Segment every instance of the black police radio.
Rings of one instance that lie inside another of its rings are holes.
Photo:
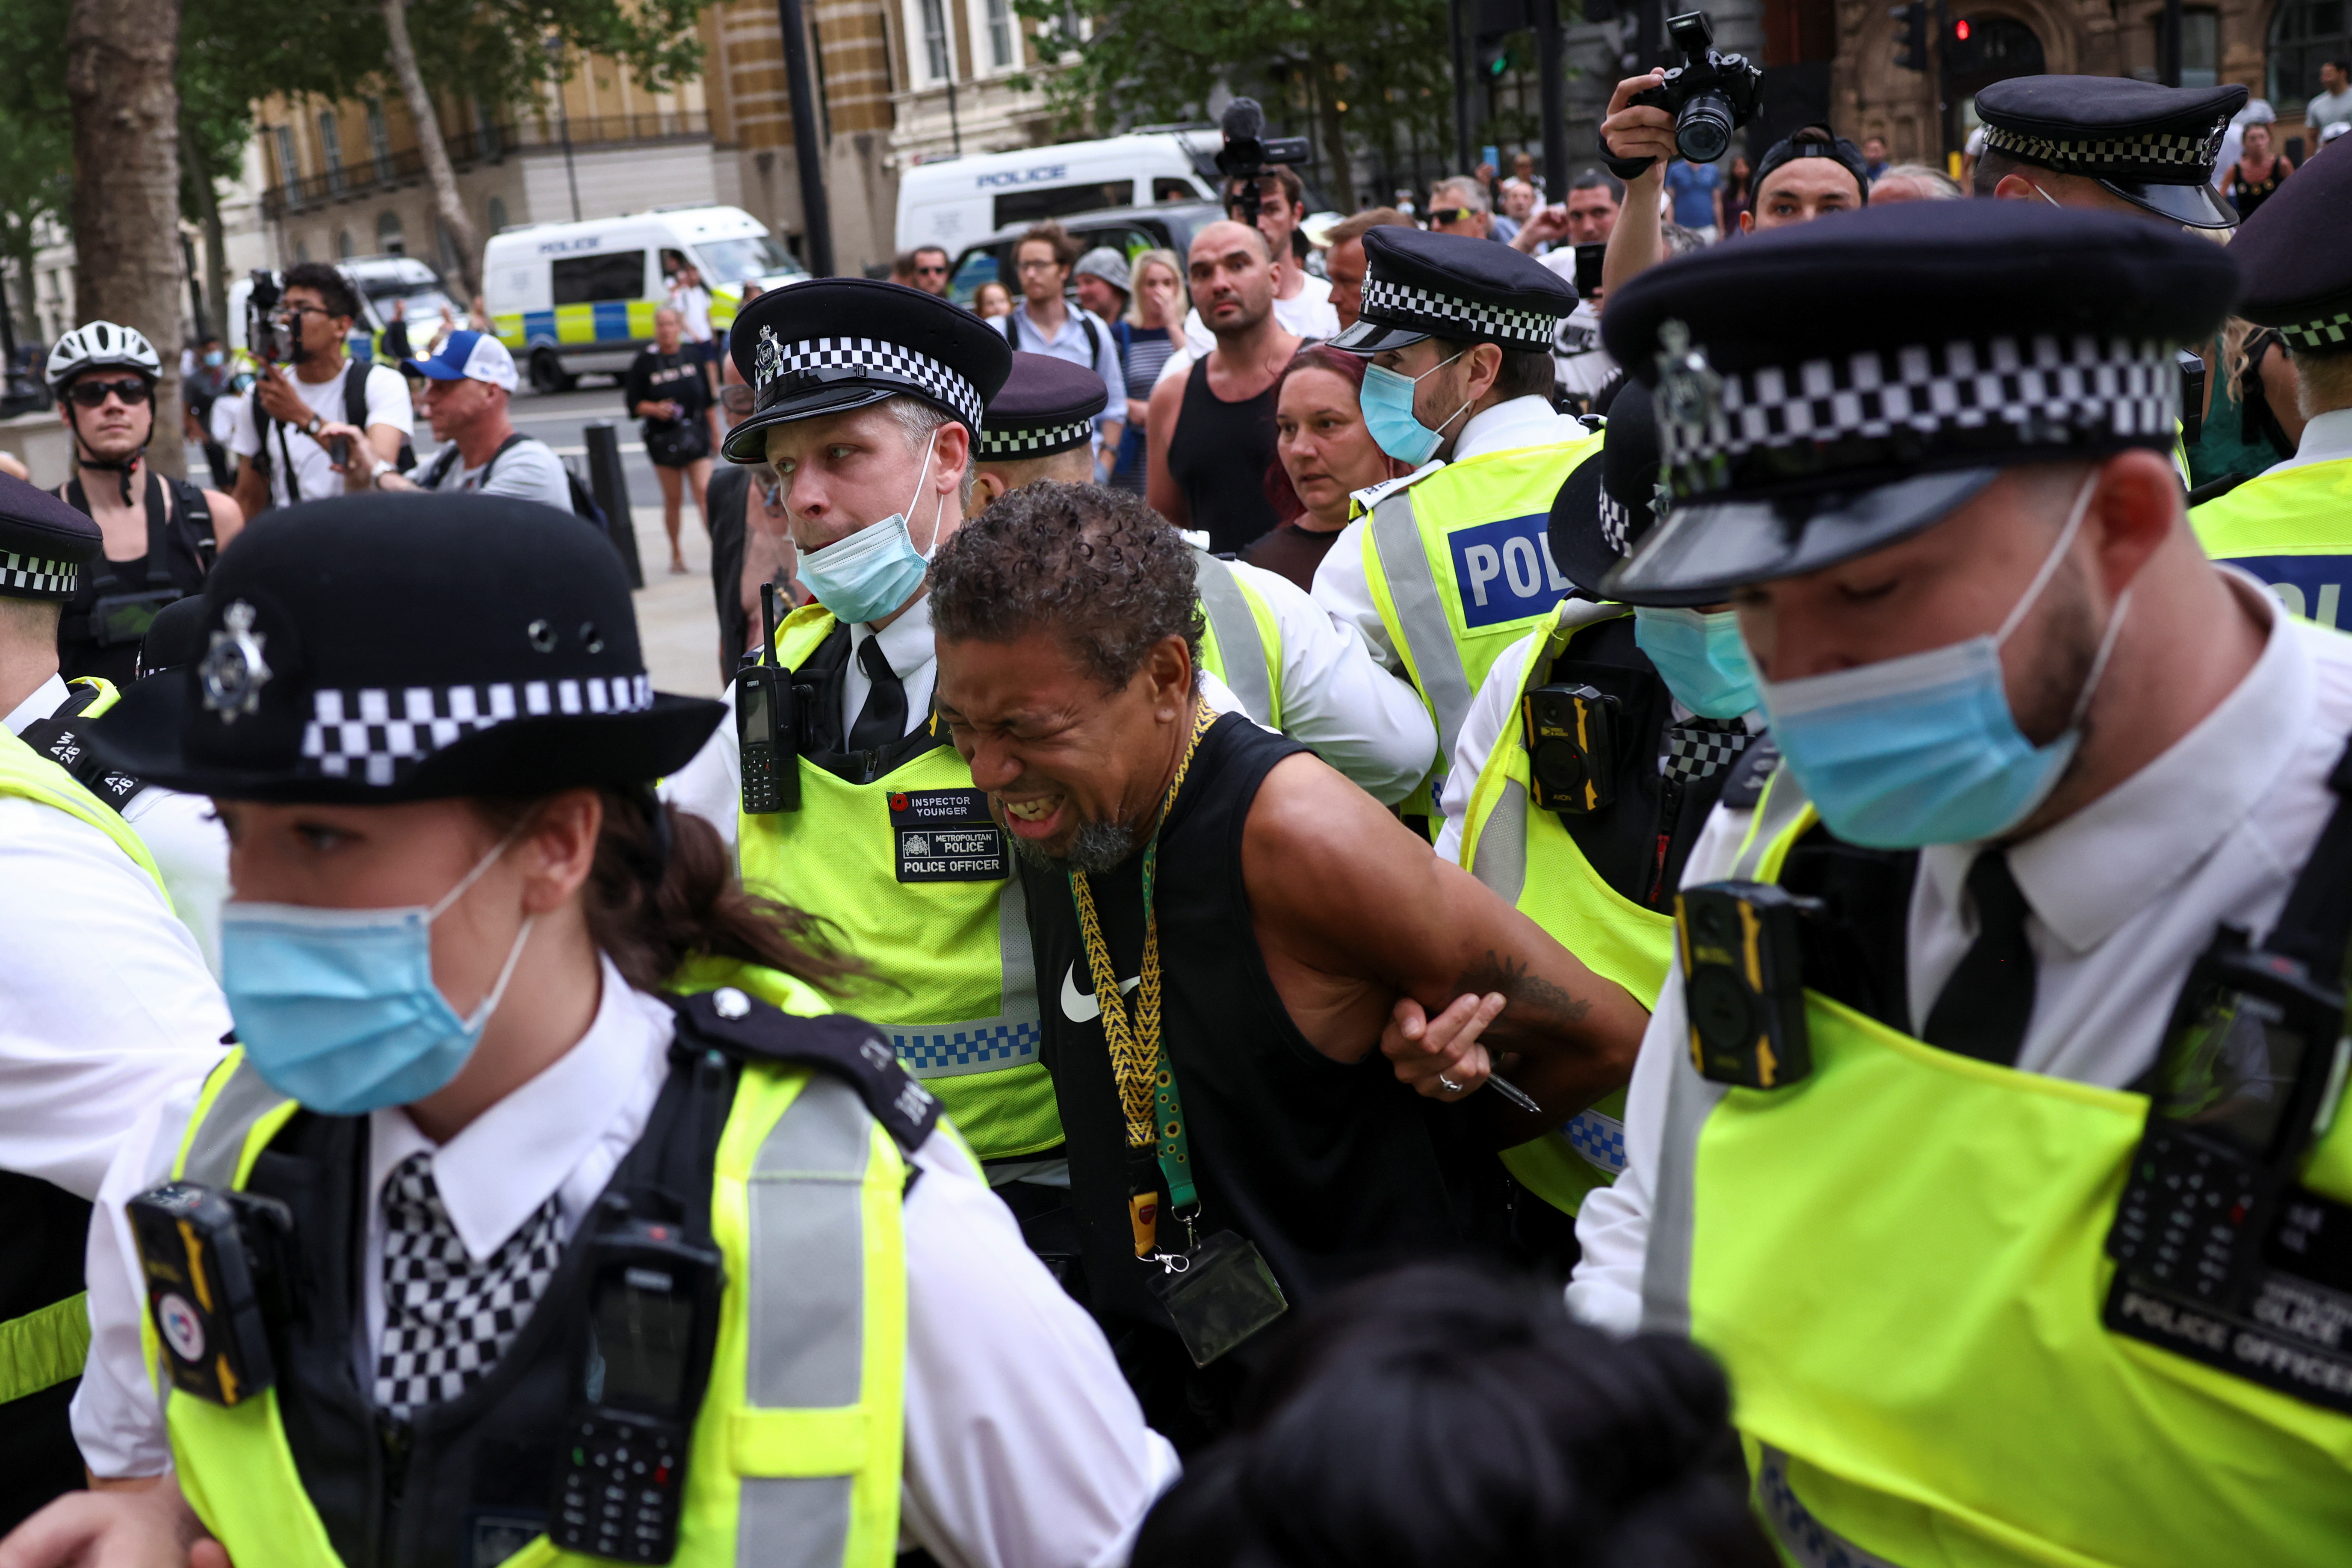
[[[1620,703],[1590,685],[1567,683],[1541,685],[1524,693],[1521,702],[1523,742],[1529,760],[1530,798],[1539,809],[1580,816],[1606,809],[1615,801]]]
[[[792,683],[791,673],[776,664],[774,649],[778,626],[778,595],[773,582],[761,584],[763,640],[761,653],[738,669],[736,692],[742,810],[751,816],[796,810],[801,808],[799,691]]]
[[[675,1552],[693,1429],[709,1379],[725,1274],[720,1254],[673,1224],[633,1216],[624,1200],[607,1198],[604,1224],[593,1239],[589,1321],[576,1372],[574,1400],[559,1453],[548,1536],[558,1548],[629,1562],[667,1563]]]
[[[1762,70],[1738,54],[1721,55],[1713,48],[1713,26],[1705,13],[1695,11],[1670,17],[1665,25],[1671,40],[1685,57],[1683,65],[1664,70],[1660,86],[1635,95],[1628,103],[1662,108],[1675,116],[1676,148],[1682,157],[1696,163],[1713,163],[1728,151],[1733,132],[1751,120],[1759,110]]]

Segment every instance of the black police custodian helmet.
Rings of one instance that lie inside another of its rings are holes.
[[[0,597],[63,602],[74,595],[82,567],[100,554],[103,536],[93,520],[56,497],[12,476],[0,475]]]
[[[1768,232],[1645,272],[1612,296],[1601,323],[1608,352],[1654,392],[1669,514],[1607,583],[1612,597],[1698,590],[1718,599],[1728,587],[1815,571],[1923,530],[1966,502],[2010,466],[2105,458],[2131,447],[2170,451],[2180,395],[2174,349],[2211,337],[2238,290],[2229,250],[2130,216],[2017,202],[1899,203]]]
[[[1572,286],[1530,257],[1488,239],[1386,226],[1370,230],[1363,237],[1367,270],[1358,322],[1331,341],[1331,346],[1366,357],[1431,337],[1459,342],[1493,342],[1508,349],[1550,351],[1559,321],[1574,311],[1579,300]]]
[[[1005,339],[976,316],[947,300],[901,285],[860,278],[835,278],[793,284],[762,294],[738,316],[730,331],[730,353],[754,396],[754,413],[727,434],[721,452],[730,462],[756,463],[765,459],[766,429],[779,424],[846,411],[898,395],[912,396],[947,413],[977,437],[982,426],[982,409],[996,395],[1009,373],[1011,350]]]
[[[578,785],[645,784],[684,766],[724,713],[722,703],[654,692],[645,669],[626,575],[609,543],[569,517],[528,501],[469,494],[437,498],[350,497],[299,505],[261,518],[219,559],[204,593],[205,650],[194,664],[137,683],[89,731],[110,763],[168,788],[237,799],[367,805],[474,795],[530,795]]]
[[[2221,200],[2210,183],[2230,120],[2247,102],[2247,89],[2237,84],[2199,89],[2169,88],[2129,79],[2075,76],[2027,76],[1994,82],[1977,93],[1974,104],[1984,123],[1986,149],[2028,164],[2095,179],[2108,191],[2159,216],[2199,228],[2227,228],[2238,220]]]
[[[1656,523],[1654,505],[1660,481],[1661,454],[1652,396],[1639,382],[1628,381],[1612,401],[1601,453],[1578,464],[1557,493],[1549,518],[1547,542],[1555,566],[1584,596],[1653,606],[1685,607],[1717,602],[1719,593],[1663,589],[1614,595],[1606,586],[1609,576],[1642,542]]]

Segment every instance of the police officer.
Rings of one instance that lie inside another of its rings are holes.
[[[12,1563],[163,1559],[200,1524],[239,1563],[494,1563],[511,1558],[890,1564],[905,1537],[950,1563],[1090,1562],[1116,1553],[1173,1461],[1142,1423],[1100,1335],[1030,1256],[971,1162],[867,1024],[828,1010],[842,957],[808,942],[809,917],[744,896],[710,827],[656,803],[648,784],[700,745],[721,705],[652,690],[619,563],[571,519],[508,497],[448,496],[430,510],[385,497],[325,500],[264,521],[207,585],[208,650],[194,670],[137,687],[95,732],[115,763],[215,797],[232,831],[236,891],[223,932],[240,1047],[194,1093],[151,1109],[109,1173],[92,1259],[93,1370],[76,1403],[76,1432],[96,1474],[154,1485],[59,1503],[5,1548]],[[167,1179],[214,1194],[206,1210],[142,1205]],[[241,1309],[223,1254],[263,1271],[257,1300]]]
[[[141,639],[159,608],[198,589],[220,546],[236,536],[243,512],[227,494],[154,474],[144,456],[154,432],[154,389],[163,371],[155,350],[141,331],[106,321],[92,321],[65,334],[48,353],[45,379],[73,438],[74,475],[54,492],[99,522],[109,546],[86,572],[60,625],[60,650],[68,677],[98,676],[123,684],[131,679]]]
[[[1368,428],[1383,450],[1416,471],[1359,494],[1352,521],[1317,571],[1314,597],[1334,616],[1358,628],[1381,667],[1413,682],[1435,722],[1441,759],[1451,756],[1474,694],[1500,652],[1549,616],[1570,585],[1546,552],[1547,512],[1568,472],[1600,448],[1595,432],[1552,409],[1550,351],[1557,325],[1578,303],[1571,286],[1521,252],[1472,238],[1384,227],[1364,236],[1368,269],[1360,320],[1332,345],[1370,358],[1361,399]],[[1404,810],[1420,816],[1425,797],[1416,795]]]
[[[1756,764],[1741,765],[1759,721],[1753,679],[1730,607],[1699,595],[1655,592],[1612,602],[1601,588],[1608,574],[1651,530],[1659,462],[1656,426],[1647,389],[1629,381],[1611,407],[1601,458],[1578,466],[1556,497],[1549,520],[1549,553],[1576,588],[1552,617],[1497,658],[1465,719],[1446,778],[1438,853],[1457,861],[1595,970],[1650,1006],[1664,981],[1672,947],[1673,900],[1685,859],[1718,796],[1748,801],[1759,777]],[[1502,1160],[1520,1184],[1570,1216],[1587,1192],[1624,1168],[1624,1095],[1618,1090],[1546,1137],[1504,1151]]]
[[[2125,78],[2034,75],[2016,77],[1988,85],[1975,96],[1986,144],[1973,173],[1974,195],[2132,213],[2158,221],[2206,229],[2234,226],[2237,215],[2220,199],[2211,180],[2223,133],[2248,97],[2245,87],[2171,88]]]
[[[1292,735],[1386,805],[1405,798],[1426,775],[1435,752],[1429,715],[1409,688],[1380,669],[1361,645],[1293,583],[1275,573],[1199,551],[1195,563],[1200,600],[1209,631],[1202,643],[1202,663],[1213,708],[1243,710],[1259,724]],[[1014,352],[1013,372],[988,408],[976,447],[981,503],[1039,479],[1089,483],[1091,468],[1072,456],[1083,443],[1091,453],[1091,419],[1108,401],[1103,384],[1091,371],[1048,356]]]
[[[211,1067],[229,1018],[188,930],[177,920],[149,851],[123,817],[102,770],[90,771],[98,794],[55,757],[79,764],[87,747],[79,717],[53,725],[58,710],[79,700],[58,676],[58,620],[102,543],[99,526],[64,502],[13,478],[0,477],[0,1525],[10,1525],[84,1479],[67,1419],[89,1336],[83,1301],[83,1254],[94,1195],[119,1142],[149,1101]]]
[[[2257,581],[2205,559],[2169,465],[2173,350],[2215,331],[2236,289],[2228,251],[2142,221],[2037,204],[1898,204],[1660,268],[1609,302],[1609,347],[1656,391],[1673,509],[1610,587],[1734,595],[1781,762],[1745,832],[1711,824],[1684,873],[1682,942],[1642,1048],[1628,1102],[1628,1172],[1583,1205],[1572,1307],[1612,1327],[1688,1331],[1733,1378],[1762,1510],[1792,1563],[2331,1563],[2352,1535],[2347,1362],[2328,1314],[2347,1198],[2347,1119],[2318,1133],[2341,1081],[2343,885],[2352,850],[2352,641],[2285,616]]]
[[[2230,247],[2246,282],[2238,315],[2279,331],[2297,377],[2299,399],[2307,419],[2294,456],[2192,510],[2190,520],[2210,553],[2266,580],[2290,611],[2329,626],[2352,625],[2352,607],[2341,603],[2352,577],[2352,256],[2344,241],[2352,234],[2352,159],[2314,159],[2248,219]]]

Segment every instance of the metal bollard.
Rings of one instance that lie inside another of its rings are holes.
[[[636,542],[625,477],[622,465],[617,428],[611,421],[592,421],[583,426],[591,487],[607,520],[609,535],[626,569],[633,588],[644,588],[645,581]]]

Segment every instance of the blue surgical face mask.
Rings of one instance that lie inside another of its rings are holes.
[[[1467,401],[1434,430],[1421,424],[1413,414],[1414,392],[1418,381],[1462,357],[1459,353],[1413,378],[1375,364],[1368,364],[1360,399],[1367,427],[1378,445],[1388,456],[1417,467],[1429,461],[1444,440],[1443,429],[1471,405]]]
[[[221,350],[212,350],[205,352],[202,362],[207,366],[217,367],[224,363],[225,355]]]
[[[898,610],[911,599],[928,570],[928,552],[919,552],[912,544],[905,510],[818,549],[799,554],[797,574],[821,604],[843,623],[864,624]],[[927,478],[932,449],[928,446],[911,507],[919,500]],[[939,517],[935,511],[931,547],[936,548]]]
[[[1829,827],[1840,837],[1869,847],[1901,848],[1995,838],[2024,820],[2053,790],[2080,743],[2080,725],[2128,610],[2129,590],[2119,597],[2063,734],[2038,748],[2022,735],[2009,707],[2000,650],[2042,593],[2075,536],[2095,485],[2095,475],[2081,489],[2056,544],[1998,632],[1925,652],[1782,683],[1759,679],[1776,745]]]
[[[505,852],[510,834],[435,905],[362,910],[231,900],[221,908],[221,951],[224,990],[246,1054],[268,1087],[322,1114],[353,1115],[424,1100],[449,1083],[467,1061],[514,973],[534,921],[526,918],[493,987],[469,1017],[460,1019],[434,983],[429,926]]]
[[[1720,721],[1740,716],[1759,705],[1755,676],[1739,633],[1735,611],[1703,613],[1692,609],[1637,606],[1634,611],[1636,645],[1654,664],[1675,699],[1696,714]]]

